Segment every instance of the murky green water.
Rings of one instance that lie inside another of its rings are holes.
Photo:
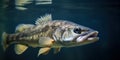
[[[6,31],[8,33],[13,33],[17,25],[23,23],[28,23],[33,24],[38,17],[47,13],[51,13],[53,19],[60,19],[65,20],[72,21],[79,24],[90,27],[94,29],[99,31],[99,34],[100,40],[97,42],[83,46],[76,47],[70,48],[63,48],[60,53],[56,54],[53,54],[52,51],[47,55],[40,55],[38,58],[37,55],[39,48],[37,48],[35,49],[30,47],[26,52],[21,55],[16,55],[14,51],[14,45],[10,46],[7,50],[6,52],[3,52],[2,46],[0,46],[0,60],[109,60],[114,59],[112,60],[117,60],[118,56],[120,56],[116,53],[119,52],[120,42],[119,44],[120,40],[118,39],[119,35],[118,33],[119,31],[119,18],[120,18],[118,14],[120,13],[120,12],[119,8],[118,10],[119,4],[118,2],[114,0],[115,1],[100,0],[102,1],[93,0],[95,1],[81,0],[52,0],[51,3],[43,4],[39,4],[45,2],[36,3],[37,0],[33,0],[31,4],[27,4],[24,6],[21,7],[24,7],[28,9],[20,8],[21,6],[17,6],[15,4],[15,0],[4,0],[0,1],[0,37],[2,33],[2,32]],[[8,2],[3,2],[6,1]]]

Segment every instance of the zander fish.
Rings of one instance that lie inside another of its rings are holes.
[[[21,24],[16,27],[15,33],[11,34],[8,34],[4,32],[2,36],[2,44],[5,51],[6,49],[6,48],[12,44],[15,44],[15,51],[17,55],[21,54],[25,51],[26,51],[28,47],[32,47],[36,48],[37,47],[42,47],[39,49],[38,56],[42,54],[44,55],[48,54],[48,53],[52,47],[54,49],[54,53],[58,53],[62,47],[72,47],[84,45],[95,42],[95,41],[99,40],[99,37],[97,37],[98,33],[98,31],[96,31],[87,27],[85,27],[81,25],[76,24],[72,22],[63,20],[52,20],[51,16],[50,14],[46,14],[46,15],[42,17],[37,19],[35,23],[36,24]]]

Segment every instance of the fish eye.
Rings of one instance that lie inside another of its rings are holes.
[[[73,29],[74,33],[81,34],[81,29],[79,28],[74,28],[74,31]]]

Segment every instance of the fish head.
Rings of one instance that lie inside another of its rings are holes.
[[[66,24],[61,25],[61,27],[56,30],[56,32],[53,37],[54,37],[56,41],[60,44],[62,45],[60,46],[67,47],[71,47],[85,45],[91,43],[92,43],[99,40],[99,37],[97,37],[98,33],[98,31],[92,29],[84,26],[69,22],[64,23]]]

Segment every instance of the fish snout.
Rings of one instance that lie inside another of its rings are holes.
[[[98,31],[91,31],[93,32],[89,32],[81,35],[76,39],[76,42],[90,42],[88,43],[93,42],[94,42],[100,39],[98,38],[100,37],[96,37],[98,36]]]

